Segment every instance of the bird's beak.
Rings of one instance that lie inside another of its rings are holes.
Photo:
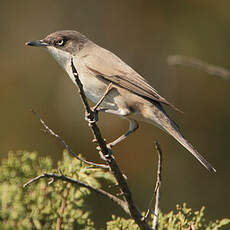
[[[30,41],[25,43],[25,45],[39,47],[44,47],[48,46],[48,44],[44,42],[42,41],[44,40],[37,40],[35,41]]]

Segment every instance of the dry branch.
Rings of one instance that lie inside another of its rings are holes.
[[[132,200],[132,195],[125,178],[117,164],[116,160],[112,154],[112,150],[108,148],[104,139],[102,136],[98,126],[97,126],[95,118],[95,112],[92,110],[90,108],[84,92],[82,83],[81,83],[76,69],[73,63],[72,59],[71,62],[72,71],[75,77],[75,80],[78,86],[80,96],[87,114],[87,118],[89,122],[89,125],[93,134],[94,138],[95,139],[96,139],[100,149],[100,153],[103,157],[103,158],[109,166],[110,169],[117,181],[119,187],[126,203],[131,216],[142,230],[151,229],[143,218],[142,214],[140,212],[135,205],[133,199]]]
[[[200,70],[212,75],[218,76],[226,80],[229,80],[230,78],[230,71],[227,69],[220,66],[210,64],[203,61],[199,59],[192,57],[188,57],[180,55],[170,55],[172,56],[168,56],[167,61],[169,65],[181,65],[193,67]]]
[[[105,168],[109,168],[113,174],[116,179],[120,192],[122,199],[121,199],[114,195],[101,189],[99,189],[79,181],[66,176],[59,170],[59,174],[51,173],[44,173],[34,178],[27,182],[24,186],[25,187],[43,178],[51,178],[50,184],[57,180],[61,180],[66,182],[87,188],[92,191],[103,196],[108,198],[121,207],[129,216],[133,218],[141,230],[151,230],[151,227],[147,223],[147,216],[143,217],[133,201],[131,192],[126,181],[126,178],[123,174],[118,166],[116,161],[112,153],[112,149],[108,147],[104,139],[101,134],[100,130],[96,123],[97,121],[97,108],[103,101],[112,86],[110,84],[103,96],[93,109],[90,108],[83,89],[83,86],[79,79],[77,71],[74,66],[71,59],[71,65],[74,76],[79,89],[79,93],[85,109],[86,113],[86,119],[88,122],[94,137],[94,142],[97,142],[100,155],[107,165],[98,164],[91,162],[86,161],[73,152],[72,150],[61,137],[48,127],[38,114],[34,110],[33,112],[39,120],[45,129],[46,132],[55,137],[64,145],[67,150],[79,160],[87,164],[98,167]],[[162,155],[160,147],[156,141],[155,146],[158,153],[158,166],[156,187],[154,192],[155,202],[154,218],[153,223],[154,230],[157,229],[158,222],[159,204],[159,193],[161,181]],[[61,226],[61,219],[57,224],[57,226]]]
[[[57,134],[51,129],[48,126],[44,121],[39,115],[37,112],[32,109],[32,113],[36,116],[44,128],[45,129],[44,131],[52,136],[56,137],[63,145],[68,151],[70,153],[76,158],[81,161],[91,166],[96,167],[107,169],[108,169],[108,167],[107,165],[99,164],[85,160],[79,157],[71,148],[64,140],[64,139]]]
[[[157,230],[158,228],[159,207],[160,201],[160,193],[161,181],[162,175],[161,177],[162,171],[162,152],[159,144],[156,140],[154,144],[158,155],[158,160],[157,177],[154,192],[152,197],[149,203],[149,207],[147,211],[145,216],[143,217],[146,221],[148,219],[152,212],[154,215],[153,221],[152,225],[152,229],[154,230]],[[153,209],[153,202],[155,199],[155,203],[154,210]]]
[[[155,147],[158,154],[158,164],[157,175],[157,179],[154,193],[156,198],[155,199],[155,204],[154,215],[153,222],[152,226],[153,230],[157,230],[158,228],[158,219],[159,213],[160,195],[160,190],[162,178],[161,171],[162,173],[162,151],[158,142],[156,140],[155,145]]]
[[[23,185],[24,188],[33,183],[43,178],[51,178],[52,180],[52,182],[56,180],[60,180],[86,188],[93,192],[94,192],[105,197],[110,199],[112,201],[118,205],[123,208],[124,211],[128,214],[129,214],[127,207],[124,201],[109,193],[101,189],[97,188],[94,187],[90,185],[74,179],[64,175],[63,174],[59,169],[59,174],[51,173],[44,173],[28,181],[28,182]]]

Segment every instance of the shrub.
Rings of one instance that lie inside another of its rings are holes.
[[[92,193],[89,189],[70,184],[59,180],[49,184],[47,179],[42,179],[23,189],[23,184],[32,178],[44,172],[56,172],[52,160],[48,157],[40,157],[34,152],[19,151],[16,153],[10,152],[7,159],[3,160],[0,166],[0,229],[3,230],[19,229],[17,230],[32,229],[40,229],[44,230],[53,229],[75,229],[95,230],[94,222],[90,218],[91,210],[86,210],[86,198]],[[160,213],[159,218],[159,230],[178,229],[187,229],[193,225],[196,230],[200,229],[204,230],[216,230],[230,223],[230,219],[224,219],[220,221],[210,222],[206,222],[204,216],[204,208],[195,212],[183,205],[182,207],[177,206],[177,213],[171,212],[167,214]],[[115,184],[115,180],[112,174],[101,169],[90,168],[85,164],[74,158],[70,157],[68,153],[64,150],[63,160],[58,163],[58,167],[63,173],[63,174],[91,185],[99,189],[103,180],[111,184]],[[108,222],[106,226],[107,230],[130,229],[134,230],[138,228],[132,219],[126,219],[119,217],[114,217],[111,212],[112,220]],[[151,223],[152,214],[149,222]]]

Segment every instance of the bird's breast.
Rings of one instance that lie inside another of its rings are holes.
[[[83,87],[85,94],[92,102],[97,103],[103,96],[108,86],[107,84],[101,81],[89,71],[83,67],[78,63],[76,65],[76,63],[74,64],[78,74],[78,76],[83,86]],[[115,97],[114,93],[110,93],[105,99],[102,104],[102,106],[110,107],[110,108],[115,106],[115,104],[114,97]],[[75,76],[74,75],[72,71],[71,65],[70,61],[66,66],[65,68],[69,76],[75,85],[77,85]]]

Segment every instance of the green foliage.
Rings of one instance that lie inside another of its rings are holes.
[[[165,214],[160,213],[159,220],[159,230],[173,229],[178,230],[185,230],[189,229],[189,226],[192,230],[191,226],[193,226],[193,229],[200,230],[216,230],[220,229],[230,223],[230,219],[216,220],[218,221],[212,222],[213,221],[207,222],[204,216],[204,212],[205,208],[203,207],[198,211],[192,211],[192,209],[186,207],[186,204],[182,204],[184,205],[182,206],[177,205],[176,210],[177,208],[177,213],[169,212],[170,213],[163,215]]]
[[[53,229],[74,229],[95,230],[94,224],[90,217],[90,212],[86,207],[86,198],[91,194],[88,189],[60,181],[56,181],[49,185],[47,179],[42,179],[23,189],[24,183],[44,172],[58,172],[54,168],[53,164],[50,158],[39,158],[35,152],[26,152],[20,151],[16,153],[10,152],[8,158],[2,161],[0,168],[0,229],[3,230],[19,229],[17,230],[32,229],[40,229],[44,230]],[[159,230],[174,229],[187,230],[192,225],[198,230],[217,230],[230,223],[230,219],[224,219],[220,221],[212,222],[205,221],[204,214],[204,208],[195,212],[183,205],[182,207],[177,206],[177,213],[171,212],[167,214],[160,213],[159,220]],[[89,184],[100,189],[102,180],[115,185],[115,180],[112,174],[101,169],[93,169],[78,160],[70,157],[68,153],[64,150],[63,160],[58,163],[58,167],[65,175]],[[119,217],[115,217],[111,211],[112,220],[107,223],[106,230],[134,230],[139,229],[132,219],[126,219]],[[148,221],[151,225],[152,220]],[[61,228],[56,227],[61,225]]]
[[[23,184],[32,178],[44,172],[54,172],[52,162],[50,158],[39,158],[35,152],[18,152],[15,154],[11,152],[6,160],[3,161],[0,167],[0,230],[20,229],[40,229],[44,230],[52,229],[56,229],[56,225],[61,224],[61,229],[86,229],[88,230],[95,229],[93,223],[89,218],[89,212],[85,210],[85,201],[90,192],[88,189],[77,186],[73,186],[65,182],[57,181],[49,186],[47,179],[43,179],[23,189]],[[58,167],[62,170],[63,174],[79,180],[98,188],[101,186],[99,180],[104,177],[108,181],[115,181],[112,175],[104,172],[100,169],[89,169],[86,165],[79,161],[70,157],[68,153],[64,151],[63,160],[58,163]]]
[[[158,230],[187,230],[191,229],[200,230],[218,230],[223,229],[221,228],[230,224],[230,219],[226,219],[218,220],[214,222],[211,221],[209,222],[205,220],[204,213],[205,208],[203,207],[198,211],[192,211],[192,209],[186,207],[186,204],[183,204],[183,206],[176,205],[176,214],[172,211],[167,214],[159,213],[159,221]],[[112,216],[112,221],[107,222],[107,230],[139,230],[138,226],[134,222],[134,221],[130,219],[126,219],[119,217]],[[151,226],[153,219],[153,213],[149,221],[149,225]]]
[[[114,215],[112,215],[112,221],[108,221],[107,224],[107,228],[105,229],[110,230],[139,230],[139,228],[137,224],[136,225],[133,219],[124,219],[126,218],[117,217]]]

